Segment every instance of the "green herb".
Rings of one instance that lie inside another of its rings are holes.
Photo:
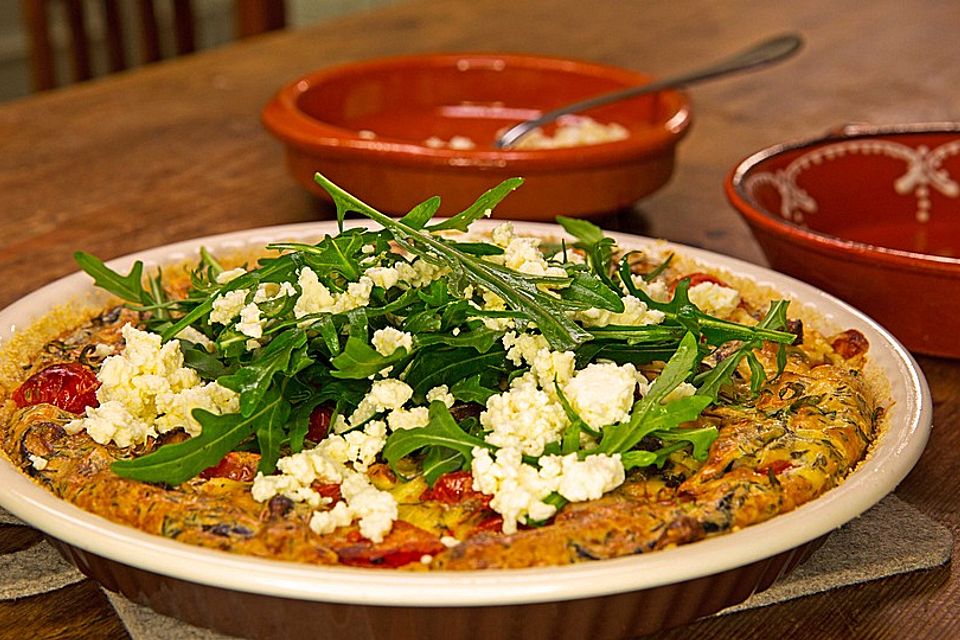
[[[495,447],[481,439],[464,432],[457,424],[444,403],[434,400],[429,407],[429,424],[424,427],[395,431],[389,437],[383,450],[384,459],[393,467],[402,458],[425,447],[442,447],[456,452],[468,463],[472,458],[472,450],[476,447],[494,450]]]
[[[501,297],[511,309],[522,312],[534,322],[554,349],[569,350],[590,339],[590,335],[568,317],[552,296],[539,288],[540,284],[568,284],[565,279],[534,277],[482,260],[461,251],[431,234],[417,229],[379,212],[331,182],[320,173],[314,178],[331,196],[336,206],[338,218],[341,222],[348,211],[359,213],[380,224],[390,232],[396,242],[410,252],[429,262],[446,265],[452,272],[450,283],[461,293],[468,284],[484,287]],[[456,228],[466,220],[477,215],[478,208],[471,209],[431,228],[432,230]],[[521,183],[516,179],[505,182],[484,196],[495,191],[497,195],[508,192]]]

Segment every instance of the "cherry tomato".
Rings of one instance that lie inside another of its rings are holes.
[[[498,533],[502,531],[503,523],[503,519],[501,515],[497,514],[488,517],[482,521],[467,534],[467,538],[477,534],[487,532]]]
[[[95,407],[100,406],[95,393],[101,384],[93,371],[78,363],[60,363],[49,366],[34,374],[15,390],[12,397],[18,408],[45,403],[53,405],[75,414],[82,414],[86,407]]]
[[[314,442],[320,442],[328,435],[332,415],[334,409],[332,405],[322,404],[316,407],[312,412],[309,419],[309,426],[306,438]]]
[[[456,471],[443,474],[437,479],[433,486],[424,491],[420,497],[421,501],[431,500],[447,504],[456,504],[471,499],[476,499],[481,501],[485,508],[493,497],[472,489],[473,479],[472,474],[468,471]]]
[[[354,543],[336,550],[341,563],[350,566],[393,568],[420,561],[425,555],[433,556],[442,552],[446,549],[437,536],[404,521],[399,520],[394,523],[391,531],[381,543],[375,544],[368,540],[362,538]]]
[[[849,359],[866,352],[869,347],[869,343],[866,337],[860,332],[854,329],[850,329],[834,337],[831,343],[831,345],[835,352],[845,359]]]
[[[215,478],[226,478],[240,482],[252,482],[256,475],[261,455],[251,452],[228,452],[219,463],[202,471],[199,476],[206,479]]]
[[[323,483],[315,480],[311,485],[312,488],[323,497],[332,499],[330,504],[335,504],[342,499],[340,485],[335,483]]]
[[[676,289],[676,285],[682,280],[686,278],[690,279],[689,288],[705,282],[709,282],[724,287],[728,287],[727,283],[721,279],[709,274],[701,272],[695,272],[686,275],[674,282],[671,288],[672,291]]]

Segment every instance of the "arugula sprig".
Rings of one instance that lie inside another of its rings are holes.
[[[225,284],[216,281],[223,268],[205,249],[191,279],[192,287],[185,297],[172,301],[164,291],[161,273],[145,278],[143,263],[135,263],[128,274],[116,273],[90,254],[77,253],[77,262],[98,284],[145,314],[149,325],[169,341],[189,326],[213,341],[215,351],[181,340],[186,363],[208,379],[239,393],[239,413],[219,416],[197,408],[193,414],[203,428],[201,435],[138,458],[116,461],[114,470],[125,477],[174,484],[188,480],[239,446],[261,451],[260,472],[271,473],[283,452],[303,448],[312,412],[329,402],[341,416],[356,408],[369,386],[369,378],[387,369],[413,387],[415,402],[422,403],[428,390],[445,383],[458,401],[482,405],[523,369],[512,366],[501,344],[503,332],[486,327],[478,318],[508,317],[535,324],[554,350],[575,351],[578,367],[599,358],[634,363],[665,361],[664,369],[624,422],[596,432],[579,417],[559,385],[555,389],[570,424],[544,454],[621,455],[626,468],[662,464],[672,452],[689,447],[694,457],[702,460],[716,435],[715,427],[690,425],[716,398],[743,361],[751,370],[751,386],[757,390],[767,376],[754,351],[768,340],[780,344],[780,370],[785,357],[782,346],[795,338],[786,331],[786,302],[778,301],[755,327],[707,316],[688,300],[689,281],[680,282],[671,302],[655,302],[633,283],[626,255],[614,268],[614,242],[592,223],[573,219],[559,220],[587,257],[587,264],[568,264],[566,244],[560,244],[566,277],[532,276],[483,258],[503,252],[489,243],[457,241],[438,231],[467,230],[523,182],[509,179],[482,195],[474,204],[451,218],[430,224],[440,205],[436,197],[422,203],[398,220],[382,214],[318,174],[316,179],[333,197],[341,227],[346,212],[356,212],[382,225],[383,230],[348,229],[313,244],[280,241],[268,247],[280,253]],[[235,328],[210,321],[214,300],[234,291],[254,292],[261,284],[291,282],[308,266],[332,292],[342,292],[372,264],[389,265],[407,258],[390,247],[393,240],[406,253],[449,270],[449,277],[416,290],[372,289],[369,306],[338,314],[324,313],[295,316],[293,296],[260,303],[266,323],[261,345],[251,350],[246,337]],[[469,466],[475,448],[498,449],[485,441],[477,418],[457,421],[441,401],[429,405],[429,423],[423,427],[391,433],[382,456],[394,466],[400,458],[418,454],[428,483],[447,471]],[[573,320],[572,311],[595,308],[622,313],[624,289],[664,315],[664,324],[638,327],[614,326],[585,328]],[[414,333],[413,345],[384,355],[371,346],[370,333],[388,325]],[[469,285],[482,287],[505,299],[507,311],[482,311],[462,296]],[[705,357],[718,346],[734,340],[742,342],[734,353],[704,371]],[[671,391],[687,380],[698,387],[696,394],[665,402]],[[643,278],[655,278],[667,267],[669,259]],[[650,437],[662,446],[648,452]],[[551,496],[552,503],[562,507],[563,497]],[[537,459],[525,455],[526,463],[536,465]]]
[[[446,266],[452,272],[448,282],[460,293],[470,284],[488,289],[503,299],[510,308],[524,313],[535,323],[553,348],[562,351],[571,350],[592,338],[590,334],[568,317],[555,297],[539,288],[540,284],[567,285],[568,279],[528,275],[478,258],[462,251],[429,232],[383,214],[333,183],[319,172],[314,180],[329,193],[336,207],[338,219],[341,224],[347,212],[358,213],[378,223],[390,232],[395,241],[409,252],[429,262]],[[448,220],[476,218],[479,210],[472,208]],[[451,228],[448,221],[434,226],[432,230]],[[515,179],[506,185],[511,190],[521,183]]]

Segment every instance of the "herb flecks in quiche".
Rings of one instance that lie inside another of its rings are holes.
[[[485,234],[469,230],[521,182],[508,180],[450,219],[433,219],[439,200],[429,199],[398,220],[385,216],[318,176],[336,204],[339,218],[354,212],[382,225],[379,229],[349,228],[314,244],[275,242],[253,266],[226,269],[206,250],[189,276],[167,282],[138,263],[124,276],[88,254],[76,254],[81,267],[125,303],[55,337],[36,357],[5,403],[4,449],[14,462],[62,498],[107,518],[188,543],[271,558],[350,566],[463,569],[552,565],[633,554],[688,542],[762,521],[809,501],[839,483],[864,455],[875,435],[881,413],[859,375],[868,345],[855,330],[827,339],[788,320],[786,300],[768,300],[653,247],[647,253],[625,252],[589,221],[560,219],[572,243],[522,235],[508,222]]]

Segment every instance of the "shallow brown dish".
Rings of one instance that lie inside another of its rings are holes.
[[[960,123],[889,126],[849,126],[825,136],[806,141],[773,146],[755,153],[740,163],[728,176],[725,185],[728,199],[746,220],[773,268],[802,279],[849,302],[883,324],[912,351],[960,359]]]
[[[619,123],[629,131],[628,138],[601,144],[554,149],[495,149],[492,143],[498,130],[568,103],[621,88],[649,83],[650,75],[587,62],[540,56],[479,53],[408,56],[367,61],[314,71],[285,85],[262,111],[264,126],[285,144],[288,170],[297,181],[320,197],[328,197],[312,180],[317,171],[351,192],[371,194],[369,204],[393,214],[404,213],[421,201],[423,193],[440,194],[442,214],[453,214],[471,205],[477,195],[510,177],[523,176],[527,184],[495,209],[498,217],[525,220],[552,220],[556,215],[589,216],[629,206],[664,185],[673,173],[675,147],[692,122],[689,102],[682,93],[668,90],[595,109],[586,114],[603,123]],[[424,143],[433,136],[446,140],[463,135],[477,143],[474,149],[431,148]]]
[[[330,637],[379,638],[443,637],[448,639],[518,637],[534,639],[624,638],[683,623],[741,601],[768,586],[807,556],[831,531],[859,515],[895,488],[919,458],[929,433],[932,402],[923,375],[910,355],[890,334],[861,313],[811,286],[744,262],[687,247],[675,247],[688,257],[775,288],[794,299],[800,310],[819,315],[825,325],[858,329],[869,339],[871,357],[868,372],[889,382],[888,425],[869,456],[839,487],[793,511],[739,531],[671,549],[617,559],[561,567],[471,572],[410,572],[315,566],[246,557],[188,545],[104,520],[55,497],[6,461],[0,459],[0,505],[45,533],[87,575],[134,600],[198,625],[253,638],[292,637],[329,630]],[[111,267],[126,272],[136,257],[149,265],[183,262],[201,246],[218,253],[247,250],[281,239],[315,240],[336,229],[333,222],[252,230],[179,243],[111,262]],[[6,340],[60,303],[94,294],[86,274],[76,274],[50,284],[0,312],[0,340]],[[635,236],[611,234],[624,249],[642,248],[653,241]],[[522,224],[522,231],[559,236],[558,226]]]

